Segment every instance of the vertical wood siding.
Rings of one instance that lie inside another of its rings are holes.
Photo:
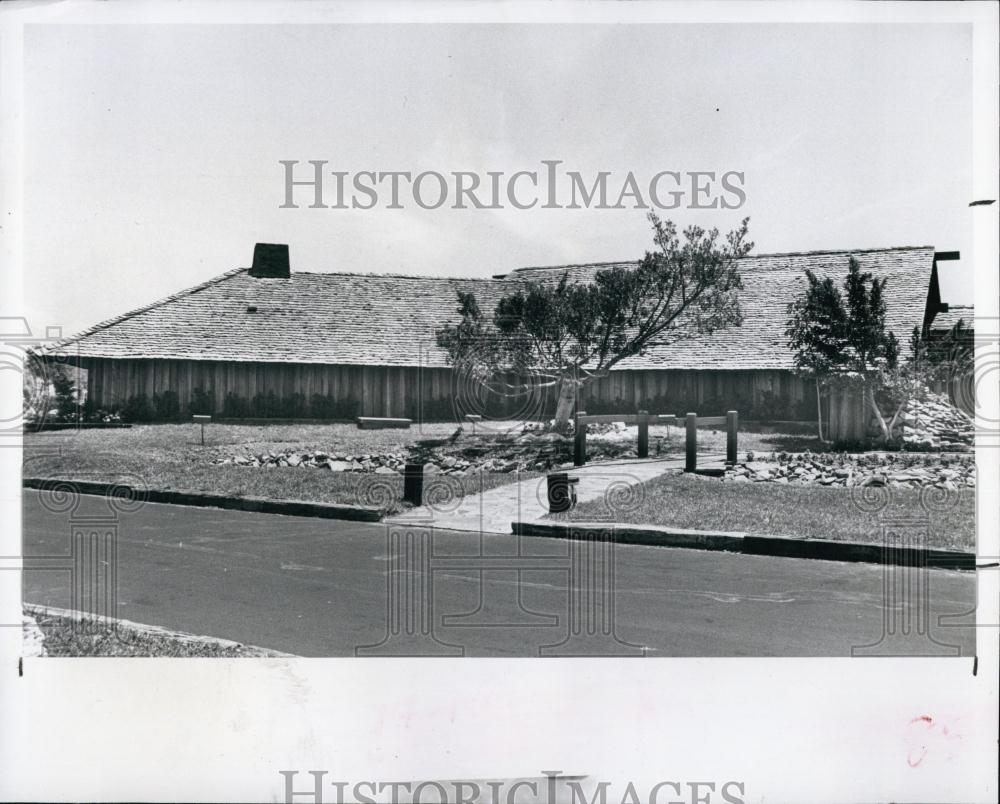
[[[763,406],[771,395],[776,409],[774,418],[794,419],[810,400],[810,385],[791,372],[758,370],[731,371],[663,370],[612,371],[608,377],[598,379],[585,386],[581,395],[580,407],[587,410],[615,408],[614,412],[629,412],[635,409],[646,409],[651,412],[684,414],[687,410],[658,410],[661,406],[689,405],[694,412],[710,415],[718,413],[714,408],[741,408],[748,414],[750,408]],[[809,418],[816,415],[810,407]]]
[[[827,395],[824,413],[826,417],[825,435],[830,440],[838,444],[850,444],[867,441],[868,436],[868,424],[871,416],[866,407],[863,394],[858,388],[831,388]]]
[[[418,404],[442,409],[450,399],[458,412],[478,412],[467,383],[458,382],[449,368],[433,368],[161,360],[87,359],[81,362],[88,371],[88,396],[101,408],[121,407],[131,396],[142,394],[151,397],[169,390],[176,391],[183,411],[187,412],[194,390],[212,391],[216,411],[221,411],[225,396],[231,392],[249,401],[258,394],[272,393],[281,400],[300,392],[308,403],[314,393],[333,397],[339,401],[355,401],[362,416],[411,416]],[[786,371],[725,371],[651,370],[614,372],[585,386],[580,395],[579,408],[629,412],[646,407],[650,412],[683,414],[687,410],[653,410],[666,404],[690,404],[701,414],[715,415],[714,406],[723,409],[762,404],[770,393],[785,403],[788,409],[773,418],[795,418],[796,406],[801,411],[803,399],[812,402],[812,386]],[[536,392],[532,402],[509,400],[509,410],[540,416],[553,413],[557,391],[547,388]]]

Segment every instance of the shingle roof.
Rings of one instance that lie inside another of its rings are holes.
[[[390,275],[293,272],[289,279],[256,279],[241,267],[202,284],[97,325],[61,343],[59,347],[82,357],[358,364],[404,366],[446,366],[445,353],[435,345],[435,329],[457,319],[457,290],[473,291],[485,312],[491,310],[497,299],[525,280],[557,278],[567,271],[573,281],[588,281],[598,269],[612,265],[633,266],[635,262],[519,269],[501,279],[463,279]],[[856,256],[862,268],[887,279],[888,322],[903,343],[922,321],[934,254],[933,246],[888,249],[749,256],[740,262],[744,288],[740,294],[744,320],[741,326],[667,345],[652,346],[645,355],[626,359],[617,368],[788,369],[793,365],[784,334],[787,304],[805,288],[805,268],[839,277],[846,275],[849,256]]]
[[[974,306],[951,305],[947,311],[941,311],[936,314],[931,323],[931,329],[936,330],[949,330],[961,319],[965,327],[972,330],[974,326]]]

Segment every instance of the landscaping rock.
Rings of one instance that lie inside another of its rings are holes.
[[[962,411],[951,404],[947,396],[942,394],[927,393],[924,398],[910,401],[902,417],[902,425],[895,434],[901,438],[904,449],[928,451],[971,451],[974,446],[975,427],[973,420]]]
[[[826,455],[821,458],[807,455],[784,455],[772,461],[750,460],[726,469],[723,479],[732,482],[775,482],[784,484],[852,487],[859,485],[916,488],[931,486],[953,490],[975,486],[975,465],[971,456],[952,458],[941,456],[925,456],[922,460],[909,453],[894,454]]]

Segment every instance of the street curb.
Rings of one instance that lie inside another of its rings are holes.
[[[585,539],[594,534],[613,531],[616,543],[733,552],[748,555],[855,562],[948,569],[975,570],[976,554],[971,552],[909,547],[885,547],[879,544],[774,536],[761,536],[735,532],[696,531],[656,526],[637,526],[629,524],[581,522],[565,523],[515,522],[511,526],[512,534],[525,536],[572,539]]]
[[[512,522],[512,531],[515,535],[552,538],[585,539],[590,534],[605,532],[612,530],[618,543],[735,552],[742,552],[745,534],[738,532],[719,532],[678,529],[661,526],[636,526],[611,522],[607,523],[577,522],[569,523]]]
[[[130,505],[147,502],[200,507],[207,507],[263,513],[369,522],[379,522],[383,515],[378,509],[350,505],[249,497],[236,497],[190,492],[137,488],[125,484],[53,478],[24,478],[22,484],[25,488],[102,496],[129,501]]]
[[[889,547],[878,544],[812,539],[796,539],[791,537],[747,535],[744,540],[742,553],[750,555],[757,555],[885,564],[918,567],[924,566],[933,568],[974,570],[976,566],[976,554],[970,552],[900,546]]]
[[[178,631],[159,626],[139,623],[125,619],[110,617],[103,615],[91,615],[80,611],[54,607],[38,604],[22,603],[23,612],[33,616],[46,615],[67,619],[78,620],[92,617],[102,622],[147,636],[157,636],[194,644],[210,644],[230,648],[244,648],[259,655],[244,658],[297,658],[297,654],[291,654],[222,638],[198,635],[182,631]]]

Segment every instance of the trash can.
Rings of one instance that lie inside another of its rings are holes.
[[[550,513],[559,513],[569,511],[575,506],[577,499],[575,484],[579,483],[579,478],[571,478],[565,473],[552,473],[547,476],[547,497]]]

